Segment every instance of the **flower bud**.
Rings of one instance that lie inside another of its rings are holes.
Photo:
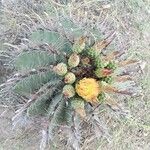
[[[71,100],[71,105],[72,107],[77,113],[78,114],[83,118],[87,115],[86,114],[84,106],[84,100],[80,98],[75,98]]]
[[[99,102],[103,102],[106,96],[105,97],[105,93],[101,92],[98,96],[98,98]]]
[[[62,92],[65,97],[70,98],[74,96],[75,94],[75,90],[73,86],[68,84],[69,85],[65,85],[63,89],[63,92]]]
[[[75,44],[73,46],[73,51],[78,54],[82,52],[85,47],[86,37],[81,37],[80,39],[79,37],[79,41],[78,39]]]
[[[96,59],[99,55],[101,53],[93,48],[89,48],[88,50],[87,48],[87,52],[88,56],[92,57],[90,58]]]
[[[73,84],[74,83],[76,79],[75,75],[71,72],[70,72],[66,74],[65,77],[64,82],[69,84]]]
[[[102,79],[102,80],[109,84],[110,84],[114,81],[113,80],[112,76],[107,76],[103,78]]]
[[[67,72],[67,65],[63,63],[60,63],[56,65],[56,67],[55,65],[53,69],[55,73],[56,73],[61,76],[64,76]]]
[[[110,75],[113,71],[109,69],[105,68],[101,69],[102,68],[98,69],[100,68],[96,69],[95,74],[98,78],[100,78]]]
[[[96,57],[94,60],[94,64],[96,68],[103,68],[107,66],[109,62],[103,60],[103,62],[100,57]],[[107,69],[108,69],[108,68],[107,67]]]
[[[115,63],[113,62],[109,62],[106,67],[108,69],[110,69],[115,70],[117,67]]]
[[[80,61],[80,57],[75,53],[71,54],[71,55],[68,60],[68,65],[72,68],[77,67],[79,65]]]
[[[90,65],[90,59],[87,57],[85,57],[81,59],[82,64],[85,65]]]

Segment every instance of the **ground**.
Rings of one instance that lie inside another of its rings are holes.
[[[103,30],[106,30],[109,26],[117,30],[117,35],[115,43],[115,48],[126,50],[128,50],[129,55],[141,59],[143,62],[141,67],[143,72],[136,78],[137,82],[142,86],[143,92],[142,96],[137,97],[133,98],[129,97],[125,97],[120,100],[130,112],[133,119],[121,120],[117,116],[113,116],[107,125],[109,126],[111,134],[110,140],[109,142],[103,137],[99,140],[95,142],[90,142],[91,138],[87,139],[82,148],[82,149],[87,150],[93,149],[94,146],[98,150],[105,150],[109,149],[114,150],[149,150],[150,148],[150,98],[149,100],[150,92],[150,70],[149,66],[150,54],[150,41],[149,43],[150,35],[150,0],[114,0],[110,1],[100,1],[102,2],[100,6],[96,6],[98,10],[106,14],[106,21],[100,25]],[[11,118],[14,114],[14,110],[9,106],[1,104],[0,107],[0,149],[5,150],[34,150],[38,148],[38,143],[39,135],[36,139],[36,134],[33,129],[29,132],[35,134],[28,134],[24,133],[22,136],[19,131],[21,130],[17,131],[17,136],[14,136],[14,132],[12,123]],[[10,33],[16,33],[15,26],[19,24],[19,22],[15,22],[15,18],[11,18],[9,13],[6,13],[5,22],[7,24],[1,24],[1,27],[3,30],[2,34],[8,32],[7,27],[11,29]],[[9,1],[2,1],[6,12],[12,12],[10,11],[11,7],[16,7],[20,11],[22,7],[27,7],[28,5],[21,6],[25,2],[20,0],[17,5],[15,2],[7,0]],[[85,0],[85,5],[91,7],[91,4],[95,8],[94,3],[98,0]],[[34,1],[32,0],[33,6],[37,6],[38,1]],[[12,38],[10,34],[9,40],[13,42],[13,36]],[[112,117],[113,114],[107,115]],[[81,2],[78,2],[79,7]],[[54,148],[55,149],[63,149],[61,148]],[[102,114],[105,115],[105,112]],[[107,118],[108,120],[111,118]]]

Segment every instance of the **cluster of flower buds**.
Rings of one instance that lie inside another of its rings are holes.
[[[64,77],[64,83],[66,83],[66,84],[63,89],[63,92],[64,96],[70,98],[74,96],[75,94],[75,90],[73,86],[71,85],[76,81],[76,77],[75,74],[70,71],[67,71],[78,66],[80,62],[80,58],[79,53],[81,53],[85,47],[85,38],[82,38],[78,40],[73,46],[73,52],[70,56],[68,60],[68,64],[63,63],[59,63],[55,66],[53,67],[53,71],[57,74]]]

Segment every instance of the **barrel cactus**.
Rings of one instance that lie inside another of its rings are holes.
[[[82,35],[82,31],[78,37],[75,31],[72,33],[73,41],[58,31],[52,31],[45,29],[43,30],[39,29],[32,32],[30,36],[30,40],[37,45],[43,43],[48,46],[48,50],[45,50],[42,46],[41,49],[34,49],[26,51],[22,51],[16,58],[14,63],[17,73],[14,75],[12,91],[25,100],[25,102],[21,108],[16,111],[16,115],[13,117],[13,121],[21,116],[25,116],[29,119],[33,120],[39,118],[46,132],[50,135],[46,137],[46,142],[48,142],[48,138],[51,139],[54,134],[62,128],[67,126],[72,132],[75,140],[76,138],[76,130],[80,123],[85,121],[89,121],[89,117],[92,117],[94,110],[103,104],[109,106],[111,109],[116,110],[121,109],[117,102],[113,99],[113,94],[120,94],[131,95],[131,96],[140,92],[130,75],[130,66],[138,64],[139,60],[125,59],[120,58],[125,54],[120,51],[107,51],[107,47],[111,42],[115,35],[115,33],[110,34],[106,39],[95,39],[87,33]],[[78,121],[78,125],[76,125]]]
[[[135,91],[130,86],[126,86],[126,82],[127,83],[131,83],[130,75],[125,73],[125,69],[134,64],[138,63],[138,61],[129,59],[121,61],[118,61],[119,56],[121,56],[119,52],[111,52],[105,55],[102,53],[106,47],[104,40],[100,41],[95,41],[94,45],[89,45],[85,39],[85,43],[81,45],[83,51],[79,50],[80,43],[71,43],[66,39],[57,33],[46,31],[42,31],[47,33],[47,34],[56,40],[52,42],[50,37],[49,42],[57,43],[57,38],[54,36],[58,36],[63,39],[60,41],[66,41],[62,43],[62,48],[58,52],[54,53],[43,51],[30,51],[21,53],[17,58],[15,62],[16,70],[17,68],[19,76],[13,89],[16,93],[29,99],[27,102],[18,112],[19,113],[26,112],[26,114],[29,118],[38,117],[42,117],[47,119],[49,128],[52,129],[60,127],[66,125],[70,127],[74,125],[75,118],[78,117],[81,121],[85,120],[89,115],[93,115],[91,111],[88,111],[89,107],[92,109],[99,106],[101,103],[108,105],[113,108],[115,107],[119,108],[118,104],[115,102],[111,96],[112,93],[126,94],[129,95],[135,94]],[[125,87],[121,88],[120,89],[120,85],[124,85],[125,83]],[[78,45],[77,49],[76,51],[74,45]],[[82,39],[84,37],[78,37]]]

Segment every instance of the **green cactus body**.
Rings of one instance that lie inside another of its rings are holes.
[[[103,102],[105,98],[105,92],[104,94],[103,92],[99,94],[98,98],[99,102]]]
[[[75,90],[73,86],[69,84],[67,85],[65,85],[63,89],[63,93],[62,91],[63,95],[67,98],[70,98],[74,96],[75,94]]]
[[[72,53],[74,54],[71,54],[68,60],[68,65],[72,68],[77,67],[78,66],[80,62],[80,58],[79,55],[76,54],[76,53]]]
[[[73,84],[74,83],[76,79],[75,75],[71,72],[69,72],[65,75],[64,82],[68,84]]]
[[[67,72],[67,65],[63,63],[60,63],[56,65],[56,67],[55,65],[53,69],[55,73],[61,76],[64,76]]]

